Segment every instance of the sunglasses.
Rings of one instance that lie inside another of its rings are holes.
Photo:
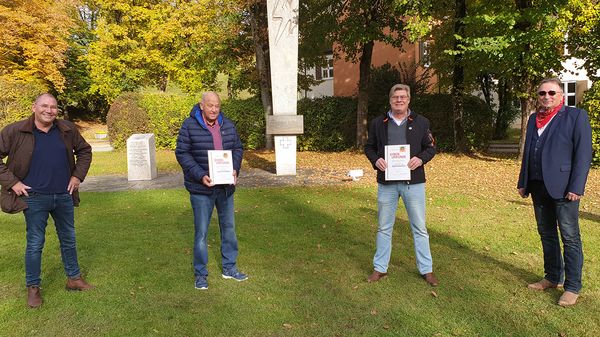
[[[550,96],[555,96],[557,93],[557,91],[551,90],[549,91],[539,91],[538,94],[540,97],[546,96],[544,95],[548,94]]]

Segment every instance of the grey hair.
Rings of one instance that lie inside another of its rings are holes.
[[[55,96],[49,93],[43,93],[39,95],[35,98],[34,104],[37,104],[42,97],[49,97],[53,99],[57,102],[57,100]]]
[[[215,95],[220,101],[220,98],[218,94],[216,92],[212,91],[206,91],[208,92],[204,92],[201,97],[201,102],[204,102],[207,96],[211,95]]]
[[[391,98],[395,92],[395,91],[402,90],[406,91],[409,98],[411,97],[410,91],[410,87],[408,85],[402,84],[396,84],[390,89],[389,96],[390,100]]]
[[[562,93],[563,89],[563,87],[562,83],[559,78],[553,77],[555,78],[548,78],[544,79],[539,83],[538,88],[542,86],[543,84],[548,83],[553,83],[557,85],[560,89]]]

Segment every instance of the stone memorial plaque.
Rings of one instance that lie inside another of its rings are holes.
[[[296,175],[296,152],[297,142],[296,144],[297,136],[274,136],[275,147],[276,163],[276,171],[277,175]]]
[[[151,132],[150,134],[134,134],[128,138],[127,143],[128,181],[144,180],[151,180],[157,177],[155,137]]]
[[[271,116],[267,116],[267,125],[266,123],[267,134],[280,135],[295,135],[303,133],[303,115],[273,115]]]

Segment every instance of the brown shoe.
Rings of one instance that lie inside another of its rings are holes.
[[[532,290],[543,291],[547,289],[560,287],[561,285],[553,283],[545,278],[535,283],[528,284],[527,288]]]
[[[371,283],[376,282],[383,278],[387,276],[387,273],[383,273],[376,271],[375,271],[368,277],[367,282]]]
[[[557,304],[563,307],[572,306],[576,304],[579,295],[570,291],[565,291],[560,298]]]
[[[83,291],[88,290],[94,288],[94,286],[87,283],[82,277],[79,277],[74,279],[68,278],[67,281],[66,286],[66,290],[71,291]]]
[[[28,292],[28,296],[27,303],[30,308],[36,308],[40,307],[43,301],[42,300],[40,288],[39,286],[31,286],[27,287]]]
[[[422,275],[422,277],[429,285],[434,286],[438,286],[439,283],[433,272]]]

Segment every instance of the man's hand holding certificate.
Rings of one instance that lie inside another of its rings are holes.
[[[235,172],[233,169],[233,161],[232,152],[229,150],[209,150],[208,153],[209,171],[210,185],[231,184],[236,184],[236,179]]]
[[[410,158],[410,145],[406,144],[401,145],[389,145],[385,146],[385,160],[387,164],[385,172],[385,181],[391,181],[396,180],[407,181],[411,180],[411,170],[408,165]]]

